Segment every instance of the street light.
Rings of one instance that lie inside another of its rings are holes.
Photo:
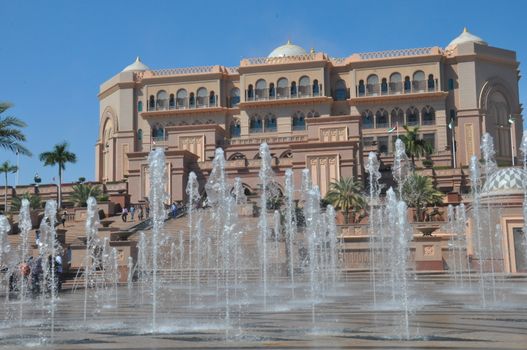
[[[35,191],[37,195],[39,193],[39,189],[38,188],[40,187],[38,187],[41,182],[41,179],[38,173],[36,173],[34,177],[35,187]]]

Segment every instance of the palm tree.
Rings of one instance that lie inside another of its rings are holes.
[[[26,137],[19,129],[27,126],[22,120],[12,116],[3,117],[5,118],[0,117],[0,147],[7,150],[29,156],[31,156],[31,152],[20,143],[26,141]],[[0,115],[12,106],[9,102],[0,102]]]
[[[12,199],[11,206],[11,210],[14,211],[19,211],[21,207],[21,203],[23,199],[27,199],[29,201],[29,205],[31,209],[40,209],[41,207],[41,200],[39,196],[34,194],[26,193],[25,193],[20,197],[16,196]]]
[[[343,212],[345,223],[349,225],[349,210],[357,211],[365,207],[366,202],[360,191],[362,190],[362,186],[360,182],[356,181],[351,177],[344,177],[339,180],[330,183],[330,188],[325,197],[326,201],[333,205],[334,208]]]
[[[419,130],[418,126],[412,129],[410,129],[406,124],[403,126],[407,134],[401,136],[401,139],[404,143],[407,155],[411,157],[412,166],[415,170],[415,158],[418,158],[422,156],[426,156],[430,155],[433,151],[432,145],[423,139],[420,139],[418,134]]]
[[[9,163],[10,162],[6,161],[0,165],[0,173],[5,173],[5,179],[4,200],[4,212],[7,212],[7,196],[8,178],[8,174],[11,173],[15,173],[18,169],[18,167]]]
[[[65,163],[76,163],[76,155],[73,153],[68,151],[68,142],[64,142],[54,146],[53,150],[49,152],[44,152],[39,155],[40,161],[44,162],[44,166],[51,166],[58,165],[59,186],[58,189],[58,208],[61,208],[61,202],[62,196],[61,191],[62,177],[62,173],[65,169]]]
[[[418,221],[422,220],[422,206],[437,205],[442,203],[443,193],[437,190],[434,186],[431,178],[414,173],[408,177],[408,178],[404,184],[402,190],[402,197],[409,207],[412,207],[416,209],[416,216]]]
[[[76,206],[83,207],[87,207],[87,201],[90,196],[100,200],[103,194],[102,193],[101,187],[97,185],[87,184],[79,183],[81,184],[74,185],[72,189],[73,191],[71,198]]]

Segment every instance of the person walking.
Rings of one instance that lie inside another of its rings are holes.
[[[121,217],[123,222],[126,222],[127,220],[128,210],[126,207],[122,209],[122,213]]]
[[[135,207],[132,204],[130,208],[130,213],[131,221],[134,222]]]
[[[63,227],[65,227],[65,223],[67,218],[67,211],[64,211],[61,217],[61,222]]]
[[[141,206],[140,205],[138,215],[138,219],[139,221],[143,221],[144,216],[143,207]]]

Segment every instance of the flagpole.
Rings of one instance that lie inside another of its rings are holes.
[[[515,166],[514,147],[514,136],[513,129],[515,125],[512,115],[510,115],[509,118],[510,129],[511,139],[511,156],[512,164],[513,168]]]

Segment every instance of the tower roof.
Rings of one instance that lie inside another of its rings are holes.
[[[131,64],[124,68],[122,72],[131,71],[141,71],[150,70],[150,68],[143,63],[142,62],[139,56],[138,56],[135,61]]]
[[[482,45],[489,45],[483,39],[469,32],[467,28],[465,27],[462,33],[448,44],[447,48],[456,46],[463,43],[472,42]]]

